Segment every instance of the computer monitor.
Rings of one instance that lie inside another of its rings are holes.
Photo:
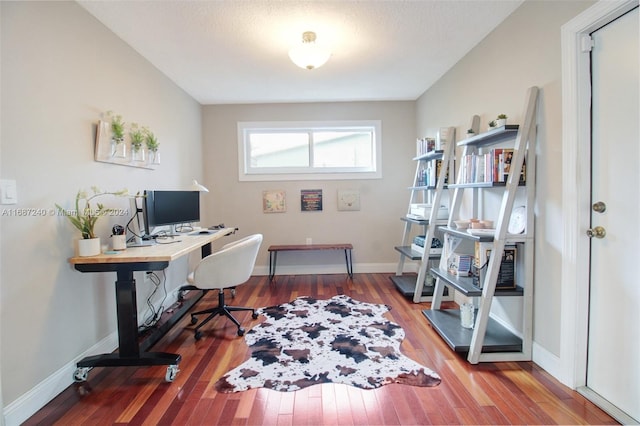
[[[145,190],[143,201],[143,212],[145,231],[146,235],[151,235],[155,227],[168,225],[172,226],[172,232],[175,233],[175,226],[177,225],[200,221],[200,191]]]

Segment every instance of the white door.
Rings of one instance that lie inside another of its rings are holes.
[[[637,8],[593,33],[592,68],[592,187],[591,240],[591,257],[587,370],[586,385],[594,392],[636,420],[640,422],[640,277],[640,189],[639,78],[639,18]],[[607,235],[598,235],[602,229]]]

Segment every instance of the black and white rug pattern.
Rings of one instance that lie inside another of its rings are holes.
[[[382,316],[391,309],[385,305],[360,302],[341,294],[330,299],[322,300],[309,297],[300,297],[289,303],[258,309],[258,313],[265,316],[266,320],[246,333],[245,339],[251,350],[251,357],[246,361],[223,376],[215,385],[219,392],[227,393],[262,387],[280,391],[293,391],[321,383],[341,383],[365,389],[372,389],[391,383],[398,383],[419,386],[436,386],[442,381],[436,373],[406,357],[400,351],[400,345],[405,336],[404,329]]]

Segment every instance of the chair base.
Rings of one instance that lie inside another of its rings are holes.
[[[191,323],[194,324],[197,322],[197,315],[210,314],[196,326],[194,336],[197,341],[203,336],[199,329],[219,314],[225,316],[229,319],[237,326],[238,330],[237,332],[238,336],[243,336],[245,331],[242,327],[240,323],[231,313],[237,311],[252,311],[252,319],[256,319],[258,315],[256,313],[254,308],[237,306],[229,306],[225,304],[224,297],[224,290],[220,288],[218,296],[218,306],[213,308],[202,310],[191,314]]]

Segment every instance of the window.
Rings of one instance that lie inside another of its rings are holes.
[[[362,179],[381,178],[380,139],[380,121],[339,121],[336,122],[238,122],[239,168],[239,177],[241,181],[282,180]]]

